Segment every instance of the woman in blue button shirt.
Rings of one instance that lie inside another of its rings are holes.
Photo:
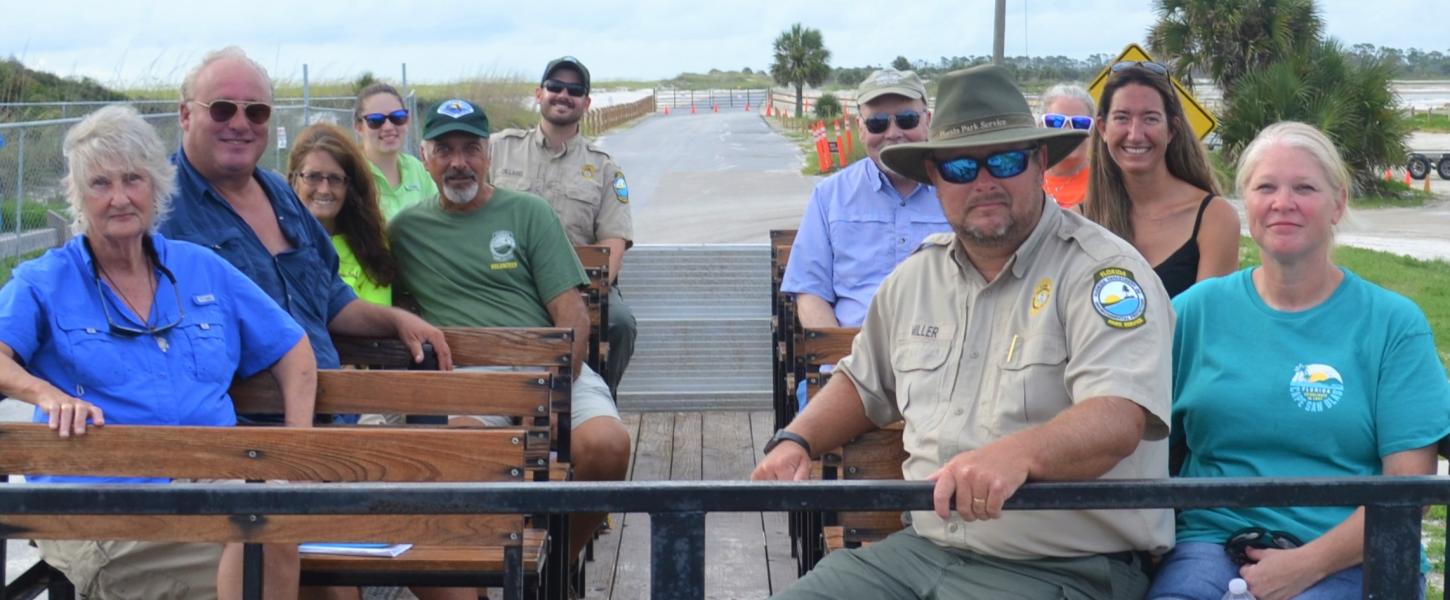
[[[153,231],[167,213],[175,173],[157,133],[131,107],[111,106],[97,111],[69,130],[62,148],[70,171],[64,182],[78,234],[63,246],[19,266],[0,292],[0,394],[36,405],[34,421],[46,423],[62,437],[85,434],[89,424],[234,426],[236,417],[228,390],[233,379],[270,370],[282,388],[287,426],[310,427],[316,386],[316,361],[302,329],[250,280],[210,250],[187,243],[168,240]],[[205,598],[240,593],[240,545],[228,545],[225,551],[213,544],[165,544],[101,541],[47,541],[38,543],[45,559],[70,577],[83,597]],[[267,597],[296,597],[297,571],[295,548],[268,548]],[[136,479],[35,477],[36,482],[138,483]]]

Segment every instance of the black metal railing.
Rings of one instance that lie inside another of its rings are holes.
[[[432,514],[617,512],[650,514],[652,599],[704,599],[706,513],[806,510],[929,510],[932,504],[932,483],[896,481],[817,481],[782,483],[701,481],[689,482],[266,485],[246,486],[203,484],[89,486],[47,485],[0,486],[0,514],[95,515],[238,515],[242,517],[293,514]],[[1450,478],[1425,476],[1316,479],[1185,479],[1034,483],[1024,486],[1005,505],[1010,510],[1124,509],[1305,506],[1365,506],[1364,598],[1382,600],[1417,598],[1421,582],[1419,564],[1422,506],[1450,503]],[[248,598],[261,597],[249,584]]]

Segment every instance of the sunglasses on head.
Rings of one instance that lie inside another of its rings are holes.
[[[211,119],[216,122],[221,123],[229,122],[237,113],[240,108],[248,121],[257,125],[263,125],[269,120],[272,110],[272,106],[266,103],[255,102],[241,102],[226,100],[215,100],[211,102],[204,102],[193,100],[193,103],[208,109]]]
[[[378,129],[382,127],[385,122],[390,122],[397,126],[402,126],[408,122],[410,116],[407,109],[399,109],[388,113],[372,113],[360,116],[357,120],[365,122],[370,129]]]
[[[1252,562],[1247,555],[1246,550],[1251,547],[1261,549],[1292,549],[1304,545],[1302,541],[1291,533],[1276,530],[1272,531],[1262,527],[1244,527],[1231,533],[1225,541],[1225,551],[1235,563],[1242,566]]]
[[[581,97],[585,95],[586,89],[583,84],[575,83],[567,83],[553,79],[549,79],[545,81],[543,86],[548,92],[556,94],[567,91],[568,95],[575,97]]]
[[[970,183],[977,179],[983,165],[994,178],[1005,179],[1017,176],[1025,171],[1032,155],[1038,146],[1035,144],[1027,148],[1002,151],[991,154],[981,159],[963,156],[944,160],[934,159],[938,173],[945,181],[956,184]]]
[[[900,130],[910,130],[915,128],[920,124],[921,116],[916,110],[906,110],[894,114],[878,113],[864,119],[864,124],[868,132],[875,134],[884,133],[889,127],[893,119]]]
[[[1089,116],[1070,116],[1053,113],[1047,113],[1042,116],[1042,122],[1045,127],[1050,128],[1067,128],[1079,130],[1091,130],[1093,123],[1093,118]]]
[[[1143,69],[1158,75],[1166,76],[1169,74],[1169,70],[1165,65],[1151,61],[1124,61],[1112,65],[1110,69],[1112,73],[1117,73],[1126,69],[1135,67]]]

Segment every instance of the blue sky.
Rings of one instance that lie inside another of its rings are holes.
[[[772,38],[795,21],[822,30],[836,66],[884,65],[897,55],[934,61],[941,56],[990,54],[993,0],[924,0],[890,3],[843,0],[807,3],[786,1],[672,2],[661,0],[609,0],[601,2],[499,2],[495,0],[432,0],[426,3],[322,0],[249,0],[245,2],[95,1],[28,2],[25,11],[11,11],[0,24],[0,56],[15,56],[29,66],[69,76],[88,76],[119,87],[173,84],[208,50],[233,43],[242,47],[280,79],[300,80],[305,63],[313,80],[349,80],[366,70],[396,81],[405,62],[410,81],[440,82],[480,76],[517,76],[531,80],[548,59],[564,54],[575,54],[590,67],[596,79],[656,79],[687,71],[767,67]],[[1085,56],[1095,53],[1116,53],[1127,43],[1140,42],[1155,19],[1150,0],[1008,0],[1007,54]],[[1349,45],[1360,43],[1450,52],[1450,35],[1425,17],[1437,13],[1421,1],[1320,0],[1328,33]]]

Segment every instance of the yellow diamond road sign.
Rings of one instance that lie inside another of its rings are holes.
[[[1178,80],[1170,76],[1169,79],[1178,93],[1185,113],[1190,126],[1198,138],[1202,140],[1217,127],[1217,120]],[[1136,44],[1129,44],[1116,59],[1101,71],[1094,79],[1088,89],[1089,92],[1100,105],[1102,101],[1101,94],[1110,73],[1111,65],[1123,62],[1154,61],[1146,51]]]

